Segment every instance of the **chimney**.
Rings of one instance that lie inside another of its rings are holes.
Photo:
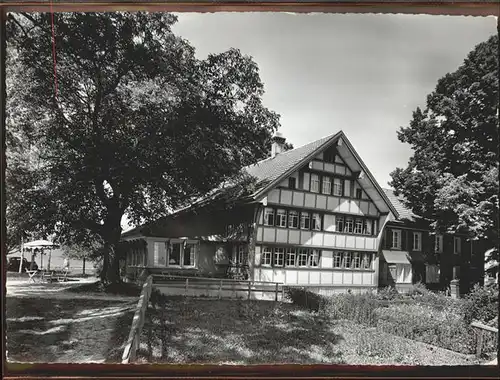
[[[282,135],[280,132],[276,132],[272,138],[271,157],[273,158],[278,154],[284,151],[284,145],[286,140]]]

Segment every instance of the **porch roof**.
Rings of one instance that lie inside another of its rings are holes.
[[[408,258],[408,252],[404,251],[396,251],[384,250],[383,249],[382,254],[386,262],[390,264],[405,264],[409,265],[411,264]]]

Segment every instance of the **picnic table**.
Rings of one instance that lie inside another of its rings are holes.
[[[40,282],[51,282],[54,280],[56,280],[60,282],[66,282],[67,280],[68,270],[66,270],[58,276],[56,278],[56,275],[54,271],[47,272],[46,270],[27,270],[26,272],[28,273],[29,277],[29,282],[31,283],[35,283],[38,276]]]

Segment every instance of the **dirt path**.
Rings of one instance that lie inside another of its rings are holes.
[[[32,286],[7,284],[6,315],[7,329],[6,333],[8,361],[23,362],[54,362],[65,363],[88,362],[120,362],[123,348],[128,335],[138,297],[129,297],[88,293],[75,293],[66,291],[70,286],[59,284],[30,284]]]
[[[104,301],[130,301],[137,300],[137,297],[98,293],[94,292],[77,293],[68,291],[72,288],[85,284],[91,284],[97,281],[94,279],[84,279],[79,281],[62,283],[30,283],[26,280],[8,280],[6,284],[6,297],[25,298],[63,299],[96,299]]]

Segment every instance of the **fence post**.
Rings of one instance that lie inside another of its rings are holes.
[[[223,280],[221,279],[219,284],[219,288],[218,297],[220,300],[221,298],[222,284]]]
[[[250,300],[251,292],[251,283],[249,280],[248,285],[248,300]]]
[[[275,288],[275,300],[277,303],[278,299],[278,291],[279,283],[276,283]]]
[[[478,331],[478,335],[476,351],[476,355],[479,357],[480,357],[482,352],[483,338],[484,330],[480,328],[475,330]]]
[[[186,278],[185,290],[185,294],[187,297],[188,290],[189,280],[190,279]]]

